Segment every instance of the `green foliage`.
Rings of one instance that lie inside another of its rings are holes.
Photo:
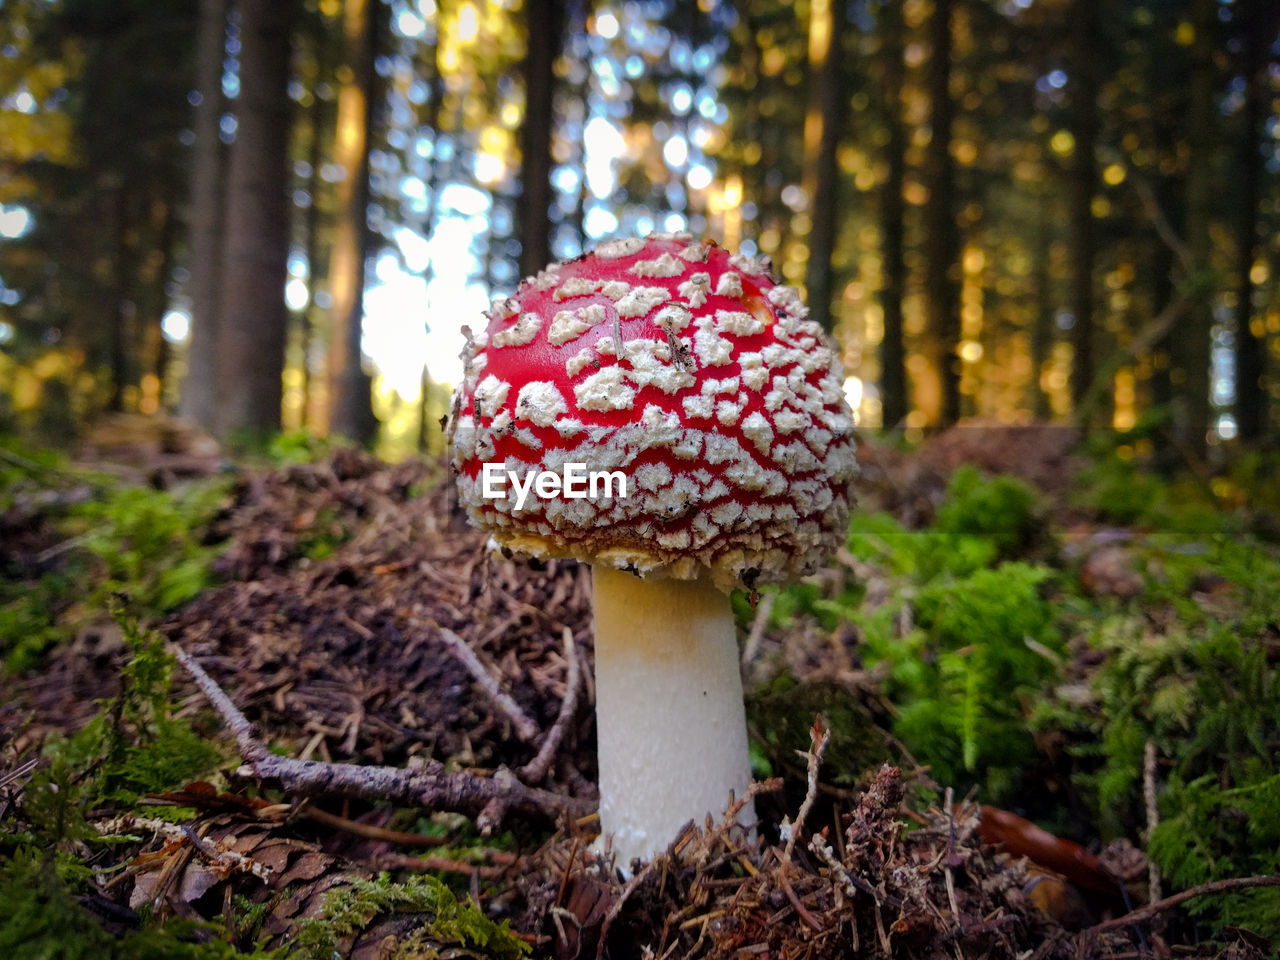
[[[218,548],[200,545],[199,532],[222,506],[228,489],[225,480],[180,491],[162,492],[134,487],[120,487],[103,499],[85,505],[76,517],[85,527],[85,547],[102,561],[105,568],[104,589],[124,591],[152,611],[167,612],[187,602],[213,583],[212,564]]]
[[[206,529],[227,500],[229,479],[220,478],[169,492],[123,485],[89,474],[63,474],[54,455],[25,452],[0,461],[0,510],[39,499],[40,491],[87,482],[98,487],[91,498],[69,497],[46,508],[28,523],[42,523],[60,539],[37,577],[20,570],[12,577],[0,576],[0,652],[5,670],[19,672],[37,668],[45,651],[76,631],[85,611],[105,605],[111,592],[125,593],[142,611],[159,616],[187,602],[214,583],[213,563],[220,547],[204,543]]]
[[[105,802],[132,803],[144,794],[173,788],[214,772],[223,757],[210,740],[193,729],[186,720],[170,716],[169,689],[173,662],[157,634],[141,631],[136,623],[117,610],[117,618],[133,654],[123,673],[121,694],[103,707],[83,729],[68,737],[52,737],[45,746],[46,763],[32,778],[24,792],[24,809],[36,836],[54,847],[68,840],[95,840],[98,836],[85,821],[85,812]]]
[[[1107,657],[1091,684],[1098,703],[1089,710],[1042,710],[1040,725],[1073,728],[1085,747],[1078,752],[1090,760],[1078,778],[1086,796],[1095,798],[1098,820],[1108,835],[1124,834],[1128,825],[1142,820],[1140,779],[1146,742],[1151,741],[1179,779],[1190,782],[1208,774],[1219,783],[1247,785],[1272,774],[1280,747],[1280,681],[1260,639],[1241,636],[1233,624],[1214,623],[1203,632],[1150,633],[1138,620],[1118,618],[1107,621],[1093,642]]]
[[[1054,651],[1060,647],[1049,606],[1040,590],[1051,574],[1047,569],[1019,563],[1009,563],[954,581],[938,582],[922,588],[915,602],[920,630],[908,643],[884,647],[892,665],[889,694],[901,709],[894,730],[921,760],[930,763],[940,782],[962,783],[977,775],[993,799],[1006,794],[1034,756],[1034,746],[1026,727],[1026,704],[1043,690],[1055,671]]]
[[[37,668],[44,653],[65,638],[65,631],[57,622],[57,611],[64,609],[76,598],[75,583],[68,570],[46,573],[32,584],[0,578],[0,651],[4,671],[19,672]]]
[[[231,960],[235,958],[258,960],[284,960],[285,950],[241,952],[217,935],[221,932],[213,925],[174,920],[133,931],[118,938],[109,933],[77,902],[65,881],[52,869],[48,861],[22,854],[0,865],[0,955],[33,960]]]
[[[1280,873],[1280,773],[1251,778],[1241,787],[1225,788],[1213,773],[1185,783],[1178,775],[1171,777],[1160,807],[1169,812],[1152,833],[1147,851],[1172,883],[1181,889],[1217,879]],[[1273,941],[1280,937],[1280,888],[1251,889],[1227,896],[1197,899],[1188,904],[1188,911],[1215,926],[1227,925],[1244,927]]]
[[[325,459],[336,449],[351,446],[350,441],[338,436],[330,437],[320,437],[305,428],[273,434],[263,446],[263,452],[270,463],[275,466],[285,466],[315,462]]]
[[[989,539],[1000,556],[1007,557],[1026,544],[1032,534],[1035,493],[1024,481],[1008,476],[985,477],[973,466],[963,465],[952,474],[944,500],[938,508],[935,529],[944,534],[979,536]]]
[[[1010,477],[987,478],[970,466],[955,472],[931,528],[911,532],[888,513],[854,514],[846,546],[854,557],[883,571],[893,584],[888,603],[864,610],[865,585],[853,582],[831,597],[813,583],[790,585],[777,591],[770,626],[782,627],[798,616],[810,617],[828,631],[846,621],[856,625],[861,635],[863,660],[870,666],[888,665],[886,692],[898,711],[893,731],[916,757],[932,767],[935,778],[950,783],[982,782],[992,803],[1011,793],[1036,753],[1026,725],[1027,703],[1044,694],[1051,684],[1061,643],[1052,610],[1042,595],[1053,574],[1047,568],[1002,560],[1030,547],[1035,530],[1035,494],[1025,483]],[[897,626],[907,609],[917,627],[902,636]]]
[[[349,887],[327,893],[320,917],[304,921],[294,942],[295,956],[307,960],[328,960],[336,955],[341,939],[356,936],[380,916],[388,914],[424,914],[423,926],[410,937],[401,941],[396,956],[420,956],[422,949],[450,945],[480,948],[479,956],[515,960],[525,955],[530,948],[510,932],[508,921],[497,923],[487,918],[470,900],[462,904],[441,880],[431,876],[412,876],[403,883],[392,882],[387,874],[372,880],[356,879]]]

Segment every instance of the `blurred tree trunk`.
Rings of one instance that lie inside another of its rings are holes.
[[[1244,100],[1238,145],[1236,187],[1239,193],[1239,215],[1235,226],[1236,266],[1235,349],[1236,369],[1236,391],[1235,414],[1240,438],[1248,443],[1261,439],[1266,429],[1268,398],[1264,382],[1266,359],[1265,333],[1260,321],[1257,330],[1253,325],[1253,302],[1254,286],[1251,275],[1258,230],[1261,181],[1262,126],[1266,113],[1263,94],[1268,42],[1276,33],[1276,9],[1268,0],[1243,0],[1238,11],[1242,49],[1241,65],[1244,81]]]
[[[329,270],[329,287],[332,298],[328,361],[330,430],[368,447],[376,437],[378,423],[372,412],[371,379],[364,369],[361,347],[365,274],[370,245],[368,210],[370,199],[369,164],[376,84],[374,64],[377,39],[377,21],[383,6],[376,0],[345,0],[343,8],[343,30],[347,70],[338,97],[336,163],[346,172],[338,187],[338,218]]]
[[[227,0],[200,0],[196,53],[196,104],[194,123],[195,142],[190,193],[191,210],[188,243],[188,264],[190,275],[191,331],[187,357],[187,372],[181,389],[180,414],[211,430],[214,426],[216,405],[215,371],[222,244],[223,151],[220,136],[220,121],[223,110],[222,77],[225,51]]]
[[[1175,251],[1170,244],[1161,239],[1156,241],[1154,252],[1151,258],[1153,278],[1152,285],[1152,303],[1154,311],[1159,311],[1177,297],[1176,266]],[[1169,410],[1173,402],[1172,365],[1172,351],[1171,336],[1158,341],[1152,355],[1151,401],[1154,406]],[[1183,237],[1185,226],[1185,187],[1182,176],[1172,175],[1161,179],[1155,191],[1158,208],[1177,237]]]
[[[521,196],[518,210],[521,247],[520,271],[525,276],[534,275],[550,262],[551,146],[553,125],[554,64],[562,48],[565,11],[564,0],[526,0],[527,51],[523,69],[526,95],[522,142]]]
[[[177,224],[171,199],[178,191],[167,189],[165,197],[155,201],[154,209],[156,236],[154,268],[150,278],[152,287],[149,306],[148,349],[148,366],[157,382],[159,409],[165,409],[165,384],[169,370],[171,351],[163,330],[163,323],[169,300],[168,284],[172,266]]]
[[[279,429],[281,421],[282,375],[288,318],[283,292],[286,281],[289,235],[287,210],[289,123],[288,85],[293,4],[287,0],[240,0],[240,95],[237,105],[237,133],[231,149],[227,181],[219,330],[216,363],[217,386],[216,429],[222,438],[237,434],[259,437]]]
[[[1097,188],[1095,151],[1098,123],[1098,87],[1097,64],[1101,45],[1100,0],[1077,0],[1071,13],[1072,33],[1072,71],[1075,80],[1072,101],[1072,131],[1075,143],[1070,173],[1070,211],[1069,215],[1071,292],[1070,299],[1074,324],[1071,329],[1073,360],[1070,381],[1073,406],[1079,407],[1092,386],[1095,367],[1093,272],[1095,261],[1095,240],[1093,204]]]
[[[422,126],[431,131],[433,150],[426,178],[427,209],[423,228],[424,236],[429,240],[434,232],[438,216],[437,193],[441,182],[439,153],[441,109],[444,92],[443,76],[441,70],[438,26],[443,11],[440,0],[437,0],[437,28],[430,52],[429,90],[425,113],[421,121]],[[431,377],[428,358],[424,358],[420,384],[417,443],[419,453],[426,453],[431,449],[431,436],[442,436],[441,431],[433,426],[433,394],[439,389]],[[426,269],[428,281],[433,271],[429,261]]]
[[[810,74],[815,77],[817,90],[805,125],[817,124],[818,129],[811,145],[810,129],[806,131],[806,152],[816,145],[816,153],[811,153],[812,182],[811,219],[806,284],[811,318],[830,332],[835,324],[832,309],[834,290],[832,259],[838,236],[839,190],[840,181],[837,152],[844,132],[849,94],[843,60],[843,44],[847,21],[846,4],[841,0],[813,0],[810,9]]]
[[[937,344],[942,395],[939,422],[944,426],[956,423],[960,417],[959,368],[957,349],[960,335],[958,281],[960,239],[955,210],[955,170],[951,150],[953,107],[950,91],[952,55],[952,0],[936,0],[928,26],[931,49],[927,67],[926,84],[931,104],[930,124],[931,134],[925,157],[925,175],[929,194],[924,210],[925,232],[925,296],[931,330]]]
[[[901,425],[909,411],[905,362],[905,345],[902,305],[906,287],[906,272],[904,254],[905,204],[903,199],[906,141],[901,100],[904,72],[902,14],[898,0],[885,0],[881,9],[880,31],[882,39],[884,122],[887,135],[886,151],[887,177],[881,195],[880,219],[882,236],[883,286],[881,293],[883,316],[883,336],[880,355],[881,379],[882,424],[885,429],[893,429]]]
[[[1040,192],[1039,198],[1035,247],[1035,286],[1036,292],[1035,311],[1031,323],[1030,350],[1031,362],[1030,405],[1036,422],[1047,422],[1052,416],[1048,393],[1043,389],[1042,380],[1054,338],[1055,317],[1051,264],[1052,228],[1050,192],[1046,189]]]
[[[132,380],[130,363],[132,350],[131,320],[136,310],[136,304],[130,300],[130,289],[133,280],[131,230],[128,185],[117,181],[113,193],[113,221],[111,305],[109,358],[112,386],[107,408],[110,412],[117,413],[125,410],[125,391]]]
[[[308,267],[307,285],[308,293],[307,304],[298,317],[300,350],[302,361],[302,426],[313,428],[320,417],[315,405],[317,392],[312,367],[316,359],[317,334],[323,313],[316,303],[318,293],[326,286],[328,261],[331,250],[323,235],[327,222],[322,195],[329,189],[321,173],[326,160],[324,149],[334,129],[335,112],[332,108],[332,98],[321,96],[321,88],[328,84],[332,71],[331,43],[325,18],[318,18],[313,40],[316,68],[309,121],[311,129],[307,159],[309,169],[306,188],[309,200],[304,219],[305,255]]]
[[[1173,333],[1175,405],[1175,432],[1188,451],[1202,457],[1206,450],[1211,417],[1210,400],[1210,378],[1212,313],[1210,228],[1215,193],[1220,187],[1213,172],[1215,74],[1213,60],[1217,0],[1192,0],[1191,13],[1195,34],[1191,49],[1191,72],[1189,82],[1187,193],[1187,249],[1194,274],[1186,279],[1194,301]]]

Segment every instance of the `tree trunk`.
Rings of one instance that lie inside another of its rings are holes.
[[[1042,377],[1053,345],[1055,321],[1051,263],[1052,223],[1049,195],[1046,189],[1040,193],[1035,254],[1036,269],[1035,273],[1036,303],[1031,327],[1030,344],[1031,367],[1030,404],[1036,422],[1046,422],[1053,416],[1048,394],[1042,387]]]
[[[1196,34],[1191,49],[1191,72],[1189,84],[1187,195],[1187,246],[1194,275],[1187,280],[1195,300],[1172,336],[1176,358],[1173,382],[1178,393],[1175,402],[1175,432],[1189,451],[1203,457],[1211,424],[1210,379],[1212,312],[1210,226],[1215,193],[1220,187],[1213,174],[1215,77],[1213,64],[1214,36],[1217,26],[1215,0],[1193,0],[1191,13]]]
[[[925,288],[929,322],[938,346],[942,394],[939,421],[944,426],[956,423],[960,416],[960,373],[957,352],[960,335],[958,292],[959,251],[960,239],[955,210],[955,170],[950,150],[953,112],[953,106],[949,90],[952,58],[952,0],[936,0],[929,24],[931,47],[926,82],[931,104],[931,137],[926,151],[925,170],[929,194],[924,213],[926,233],[925,250],[926,269]]]
[[[1076,77],[1072,100],[1072,128],[1075,144],[1070,174],[1070,210],[1071,304],[1074,323],[1071,332],[1073,359],[1070,382],[1073,406],[1080,406],[1093,381],[1095,365],[1093,272],[1095,260],[1095,247],[1093,203],[1097,187],[1095,152],[1098,122],[1098,80],[1096,63],[1101,42],[1099,0],[1076,0],[1072,18],[1072,71]]]
[[[297,317],[302,365],[302,399],[301,422],[304,427],[315,427],[318,413],[314,408],[316,390],[312,367],[321,312],[316,303],[317,293],[323,288],[327,270],[322,264],[328,259],[328,246],[321,236],[326,222],[322,212],[321,194],[328,188],[321,174],[325,159],[324,147],[332,130],[333,111],[329,99],[320,97],[318,90],[322,83],[327,83],[330,75],[330,42],[322,21],[315,35],[316,78],[310,115],[311,137],[308,147],[308,166],[307,191],[310,201],[304,217],[305,253],[307,264],[307,304]]]
[[[215,357],[218,335],[218,306],[222,245],[223,151],[218,129],[223,108],[222,79],[226,32],[226,0],[200,0],[198,34],[196,44],[196,93],[198,97],[194,120],[195,150],[192,167],[190,228],[188,250],[191,332],[187,355],[187,367],[179,408],[182,415],[211,430],[214,426],[216,405]]]
[[[1238,144],[1236,187],[1240,211],[1235,227],[1236,265],[1235,353],[1236,367],[1236,393],[1235,412],[1239,437],[1246,442],[1259,441],[1266,431],[1268,398],[1264,383],[1266,359],[1265,330],[1253,328],[1253,301],[1254,287],[1251,274],[1257,237],[1261,188],[1261,153],[1265,112],[1263,87],[1267,56],[1267,39],[1276,37],[1275,11],[1264,11],[1264,0],[1245,0],[1239,11],[1242,47],[1242,69],[1245,83],[1240,136]]]
[[[438,218],[438,191],[442,182],[439,154],[440,132],[444,86],[440,60],[439,31],[438,25],[430,52],[431,56],[428,103],[422,125],[431,131],[433,150],[426,178],[427,209],[423,224],[423,235],[429,240],[434,232]],[[424,361],[421,375],[418,417],[417,450],[421,453],[430,452],[432,437],[444,438],[437,418],[433,414],[433,393],[437,388],[431,376],[428,357]],[[437,0],[437,26],[444,12],[442,3]],[[427,281],[433,272],[432,264],[427,263]]]
[[[136,307],[128,297],[133,278],[130,233],[130,218],[128,188],[124,182],[116,183],[113,201],[113,224],[110,346],[109,353],[112,388],[107,409],[114,414],[125,410],[125,391],[131,380],[130,363],[132,345],[131,322]]]
[[[149,359],[150,369],[157,382],[159,409],[165,410],[165,383],[168,375],[171,356],[169,344],[163,332],[163,322],[168,306],[168,284],[171,271],[177,226],[171,199],[157,200],[156,209],[157,229],[155,274],[151,279],[154,285],[149,309],[151,352]],[[176,192],[168,185],[165,192],[171,197]]]
[[[241,53],[240,96],[237,106],[237,135],[231,150],[228,178],[217,361],[217,433],[224,438],[235,434],[257,439],[280,428],[287,313],[283,292],[287,277],[289,230],[287,210],[289,122],[288,78],[293,4],[284,0],[240,0]]]
[[[837,153],[844,130],[848,97],[843,60],[843,42],[846,24],[846,4],[841,0],[814,0],[811,6],[810,59],[811,74],[816,74],[816,93],[810,115],[819,126],[816,155],[812,158],[813,184],[806,284],[811,318],[830,332],[835,324],[832,309],[834,290],[832,259],[838,237],[839,187],[840,180]]]
[[[368,208],[370,200],[369,162],[376,75],[374,69],[376,45],[376,20],[382,7],[377,0],[345,0],[343,20],[346,60],[352,74],[339,93],[335,161],[346,173],[338,188],[339,215],[329,272],[329,287],[332,298],[329,352],[329,386],[330,430],[367,446],[376,438],[377,422],[371,408],[371,381],[363,366],[361,344],[365,271],[369,250]]]
[[[526,100],[522,140],[521,198],[518,208],[521,246],[520,271],[525,276],[534,275],[550,262],[551,143],[554,120],[553,114],[554,64],[562,47],[565,10],[563,0],[526,0],[527,52],[524,65]]]
[[[885,429],[894,429],[902,424],[909,410],[905,361],[905,343],[902,304],[906,287],[906,271],[904,253],[905,204],[903,198],[906,140],[902,116],[901,95],[904,75],[902,14],[897,0],[885,0],[881,12],[884,118],[887,134],[886,155],[888,174],[881,196],[880,214],[882,238],[883,285],[881,293],[883,316],[883,337],[880,351],[882,424]]]

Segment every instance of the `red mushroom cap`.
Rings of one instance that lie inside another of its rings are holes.
[[[740,257],[685,235],[654,235],[646,239],[609,240],[577,260],[554,265],[522,283],[513,298],[494,301],[487,326],[464,354],[466,378],[456,394],[450,428],[461,502],[474,521],[507,547],[541,557],[570,556],[649,574],[691,579],[709,570],[721,586],[790,577],[813,568],[842,541],[847,525],[850,481],[856,470],[852,430],[838,359],[793,289],[771,282],[767,259]],[[587,471],[623,471],[628,495],[591,499],[538,498],[531,492],[520,510],[509,485],[507,499],[485,499],[481,475],[484,463],[497,463],[522,478],[531,471],[562,471],[565,463],[585,463]]]

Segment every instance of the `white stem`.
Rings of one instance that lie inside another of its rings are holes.
[[[750,781],[745,718],[734,623],[728,598],[709,581],[645,580],[601,565],[593,567],[597,730],[599,743],[601,829],[611,837],[619,866],[626,867],[635,856],[646,860],[669,843],[688,819],[702,821],[709,812],[718,821],[728,806],[731,791],[741,799]],[[738,817],[748,827],[755,819],[749,804]]]

